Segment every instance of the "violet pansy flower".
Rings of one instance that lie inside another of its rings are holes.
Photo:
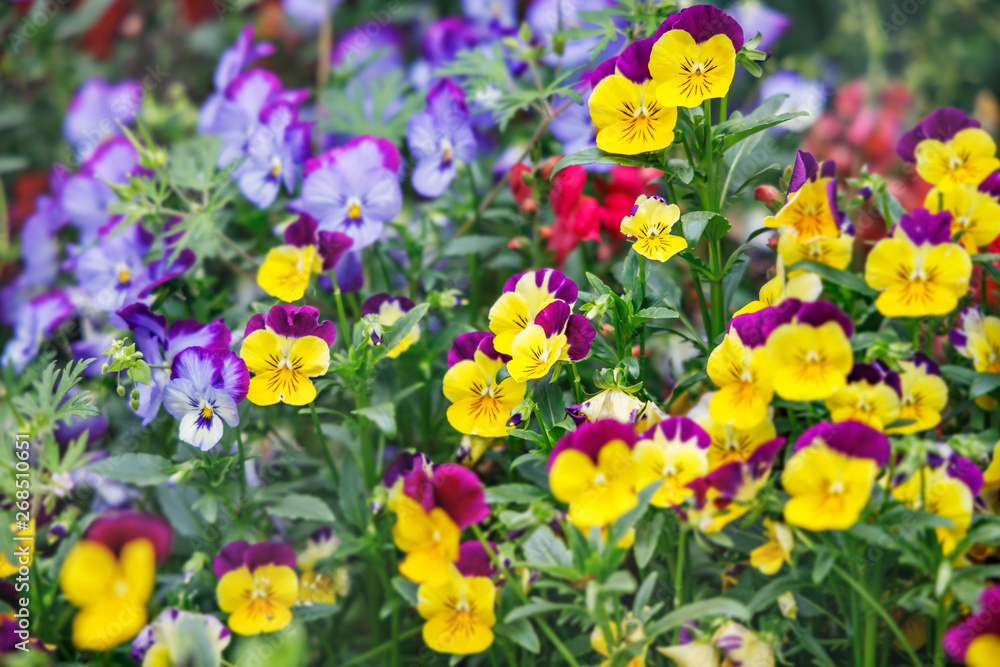
[[[230,83],[240,75],[249,64],[256,60],[273,54],[275,48],[269,43],[254,43],[254,26],[248,26],[241,33],[232,47],[223,51],[215,69],[213,80],[215,92],[206,99],[199,112],[198,126],[200,134],[212,134],[217,132],[217,116],[219,109],[225,98],[224,94]]]
[[[762,50],[769,50],[783,35],[791,26],[793,22],[789,16],[765,5],[757,0],[744,0],[736,5],[729,8],[727,12],[742,28],[745,35],[753,36],[759,32],[761,40],[756,48]]]
[[[230,351],[195,347],[189,347],[178,354],[171,364],[171,381],[163,388],[163,403],[166,410],[180,422],[179,436],[181,440],[207,452],[218,443],[224,433],[223,421],[232,427],[239,426],[238,403],[246,397],[249,384],[249,374],[243,360]]]
[[[359,250],[372,244],[382,236],[385,223],[393,219],[401,210],[402,194],[397,175],[401,160],[398,150],[390,141],[363,135],[306,162],[301,198],[290,207],[300,212],[307,213],[317,220],[319,231],[342,232],[353,240],[352,250]]]
[[[133,120],[140,107],[144,92],[143,88],[138,82],[130,80],[113,85],[101,78],[95,78],[87,81],[78,89],[71,101],[64,120],[63,133],[66,140],[75,151],[79,159],[85,159],[91,156],[98,145],[113,137],[122,135],[118,123],[129,124]]]
[[[205,324],[192,320],[182,320],[172,323],[168,329],[165,317],[153,313],[146,304],[133,304],[116,313],[133,333],[137,347],[144,354],[144,360],[152,366],[169,366],[177,354],[190,347],[198,347],[223,350],[227,348],[232,334],[221,319]],[[170,380],[170,374],[166,369],[153,368],[151,385],[138,384],[139,406],[135,412],[141,418],[144,426],[149,425],[157,415],[162,402],[162,392]]]
[[[73,314],[73,305],[65,293],[58,289],[54,289],[44,294],[36,297],[20,307],[15,317],[14,336],[8,341],[0,358],[0,365],[6,367],[11,364],[16,372],[21,372],[38,353],[43,340],[47,338],[64,322]]]
[[[470,163],[475,157],[476,141],[469,120],[469,114],[464,91],[448,79],[441,79],[431,90],[427,97],[427,110],[411,117],[408,126],[407,139],[410,149],[417,161],[412,176],[412,182],[415,190],[424,197],[437,197],[444,193],[456,175],[458,163]]]

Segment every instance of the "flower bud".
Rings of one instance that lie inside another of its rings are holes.
[[[126,392],[124,386],[120,385],[118,386],[117,387],[117,392],[120,397],[124,397]]]

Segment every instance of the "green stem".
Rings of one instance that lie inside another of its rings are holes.
[[[422,625],[407,629],[396,637],[372,649],[345,662],[340,663],[339,667],[350,667],[354,665],[367,664],[370,659],[390,649],[399,642],[409,638],[421,632]]]
[[[245,457],[244,446],[241,434],[241,430],[239,426],[235,426],[235,435],[238,446],[239,467],[241,499],[246,499],[246,478]]]
[[[708,346],[711,347],[714,341],[714,337],[711,332],[711,319],[701,282],[696,271],[692,269],[691,273],[700,311],[702,316],[703,324],[706,334]]]
[[[473,524],[472,529],[477,539],[482,545],[494,563],[500,570],[505,579],[525,605],[530,604],[529,598],[513,577],[504,563],[499,557],[491,545],[486,539],[478,525]],[[574,656],[541,616],[534,616],[536,622],[558,651],[572,667],[580,667]]]
[[[339,473],[330,451],[317,414],[314,401],[309,404],[312,419],[323,456],[330,470],[332,477],[335,486],[339,484]],[[242,442],[240,446],[241,462],[242,460]]]
[[[645,352],[646,332],[645,324],[642,324],[640,330],[639,380],[641,383],[645,383],[646,367],[646,356]],[[642,292],[642,298],[640,302],[640,310],[644,307],[647,283],[646,280],[646,258],[640,255],[639,269],[640,267],[640,280]]]
[[[710,260],[713,276],[710,282],[710,298],[712,329],[713,339],[725,332],[728,322],[724,294],[723,276],[721,257],[721,241],[714,238],[710,240]]]
[[[335,271],[331,269],[330,274],[340,325],[345,347],[345,349],[351,349],[351,334],[347,319],[343,301],[342,293],[339,287]]]
[[[581,380],[575,360],[570,362],[570,363],[573,377],[573,386],[574,396],[577,402],[578,403],[582,403],[585,398]]]
[[[375,459],[368,427],[364,420],[368,419],[359,413],[359,418],[358,422],[359,432],[361,460],[361,465],[366,487],[370,490],[374,487],[375,481]],[[355,392],[355,397],[356,409],[360,411],[367,407],[367,389],[362,379],[362,385],[360,389]]]
[[[922,663],[914,651],[906,637],[895,622],[878,601],[873,598],[867,590],[842,569],[835,564],[831,569],[846,583],[853,588],[861,599],[885,622],[900,644],[915,667],[921,667]]]

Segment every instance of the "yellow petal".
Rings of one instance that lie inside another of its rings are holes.
[[[691,35],[682,30],[670,30],[659,38],[652,48],[649,66],[650,73],[657,85],[657,102],[666,107],[697,107],[706,99],[721,98],[727,94],[735,72],[735,51],[731,41],[723,34],[717,34],[701,44],[696,43]]]
[[[289,303],[301,299],[304,295],[318,257],[315,246],[298,247],[287,245],[274,248],[269,251],[258,271],[257,278],[258,285],[268,294]]]
[[[59,578],[60,588],[72,605],[79,607],[83,607],[95,601],[107,597],[113,584],[120,576],[120,569],[114,554],[105,546],[99,542],[88,540],[81,540],[68,552],[62,566]]]
[[[155,550],[151,542],[143,537],[129,541],[122,547],[119,560],[123,578],[128,585],[128,595],[145,603],[152,594],[155,582]]]
[[[216,590],[217,601],[220,609],[225,612],[233,612],[244,604],[247,597],[251,596],[255,587],[253,578],[249,570],[244,566],[227,572],[218,582]]]
[[[134,638],[146,624],[148,617],[145,606],[132,599],[111,598],[92,600],[90,605],[83,608],[76,615],[73,621],[73,643],[76,649],[103,652],[109,650]]]
[[[257,374],[275,370],[280,359],[284,356],[280,350],[278,336],[265,329],[261,329],[253,332],[244,339],[240,352],[240,357],[244,360],[250,373]]]
[[[528,302],[521,294],[515,291],[502,294],[490,309],[489,314],[489,327],[491,332],[495,334],[493,342],[495,350],[503,354],[509,354],[514,337],[532,322],[537,312],[531,312]]]
[[[313,377],[325,374],[328,370],[330,362],[330,349],[328,344],[322,339],[316,336],[309,335],[300,338],[295,341],[288,356],[289,363],[296,373],[307,377]]]

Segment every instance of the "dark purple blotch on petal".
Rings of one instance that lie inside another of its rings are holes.
[[[311,335],[316,336],[324,340],[328,345],[332,345],[336,336],[336,331],[333,323],[327,320],[320,322],[320,311],[312,306],[295,307],[288,304],[279,304],[272,307],[268,313],[266,320],[267,327],[277,335],[293,338],[299,338]],[[249,334],[251,324],[247,325],[247,334]]]
[[[907,214],[902,215],[898,224],[901,229],[914,244],[919,245],[926,243],[936,245],[951,242],[951,228],[952,216],[950,212],[944,211],[935,214],[923,208],[918,208]]]
[[[836,322],[841,328],[849,339],[853,333],[853,324],[849,316],[832,303],[822,300],[818,300],[814,302],[801,303],[795,318],[800,323],[818,327],[830,321]]]
[[[536,316],[534,320],[534,324],[540,325],[545,332],[546,337],[550,338],[564,332],[571,313],[571,309],[569,305],[562,301],[554,301],[540,311]]]
[[[982,489],[984,482],[984,476],[982,471],[974,461],[956,454],[951,457],[948,461],[946,470],[948,475],[963,482],[969,489],[973,497],[977,496]]]
[[[617,59],[615,66],[617,73],[636,83],[642,83],[650,79],[649,66],[650,55],[656,38],[652,37],[634,42],[624,49]]]
[[[250,546],[244,539],[227,543],[220,551],[213,561],[213,572],[217,578],[221,579],[228,572],[243,566],[245,552]]]
[[[115,554],[119,554],[123,546],[133,540],[143,538],[148,539],[154,548],[157,562],[162,563],[169,557],[173,546],[173,533],[169,524],[160,516],[131,511],[113,512],[102,515],[90,524],[85,533],[84,538],[102,543]]]
[[[430,461],[425,454],[417,452],[411,452],[403,451],[398,454],[386,468],[383,474],[383,485],[387,488],[393,487],[398,480],[402,479],[418,468],[427,468],[431,466]]]
[[[579,361],[586,357],[590,350],[593,342],[596,337],[596,331],[590,321],[585,316],[578,314],[574,314],[570,316],[566,329],[567,340],[569,347],[568,356],[571,361]]]
[[[662,23],[655,36],[657,39],[670,30],[683,30],[689,33],[694,39],[696,43],[702,43],[708,40],[716,34],[724,34],[730,39],[737,54],[743,48],[744,40],[743,30],[735,20],[723,11],[713,6],[704,4],[693,6],[669,17]]]
[[[472,332],[458,335],[454,341],[447,358],[449,368],[453,366],[460,361],[467,360],[474,360],[476,351],[481,342],[488,338],[492,339],[493,335],[488,332]]]
[[[597,463],[600,450],[607,444],[616,440],[622,440],[631,450],[637,441],[637,437],[632,427],[612,419],[606,419],[584,424],[574,431],[563,436],[550,453],[547,464],[547,471],[549,471],[560,453],[568,449],[580,451]]]
[[[945,107],[934,111],[912,129],[901,137],[897,145],[897,153],[905,162],[916,163],[915,151],[920,142],[926,139],[933,139],[941,141],[948,141],[961,130],[971,128],[979,128],[981,123],[971,118],[960,109],[952,107]]]
[[[687,417],[669,417],[653,426],[638,437],[642,440],[650,440],[655,438],[657,432],[661,433],[664,439],[669,442],[684,443],[694,440],[699,449],[708,449],[711,444],[711,438],[704,429],[693,420]]]
[[[459,547],[459,557],[456,563],[456,567],[461,574],[466,577],[481,577],[494,578],[498,573],[498,569],[483,544],[476,540],[470,540],[462,543]],[[494,543],[488,542],[490,548],[495,554],[497,548]]]
[[[270,564],[288,567],[294,569],[296,565],[296,555],[290,546],[279,542],[261,542],[250,546],[245,550],[243,563],[251,572],[261,566]]]
[[[851,457],[872,459],[879,466],[885,465],[889,458],[890,448],[888,438],[881,432],[863,423],[851,420],[835,423],[827,422],[819,423],[802,433],[795,445],[796,452],[802,449],[822,442],[830,448]]]

